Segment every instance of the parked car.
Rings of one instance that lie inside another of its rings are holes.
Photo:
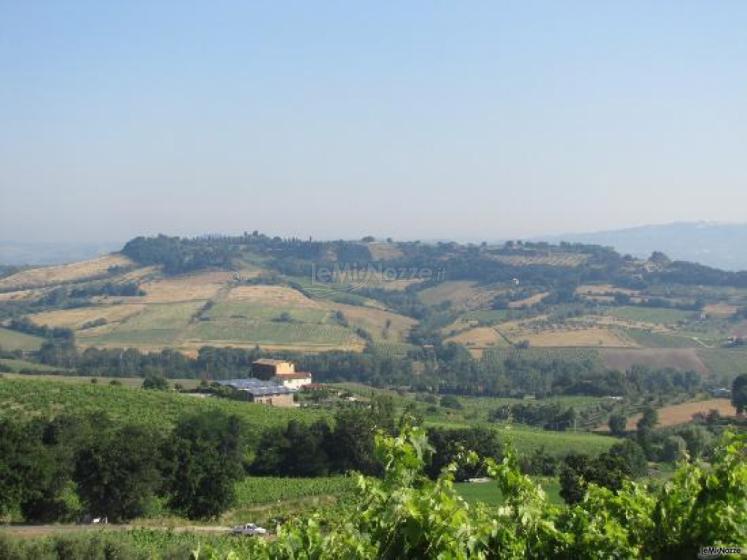
[[[257,525],[253,523],[248,523],[232,528],[232,534],[239,535],[245,535],[249,536],[256,535],[266,535],[268,531],[264,528]]]

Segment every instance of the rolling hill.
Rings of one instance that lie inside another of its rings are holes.
[[[626,253],[643,259],[655,251],[662,251],[674,259],[696,262],[728,270],[747,270],[747,224],[721,224],[705,222],[692,222],[642,226],[617,230],[541,237],[542,240],[556,243],[562,241],[596,244],[614,247],[620,253]]]
[[[268,352],[363,352],[375,347],[399,355],[434,342],[460,344],[478,359],[487,350],[533,348],[552,356],[570,349],[589,350],[609,367],[626,369],[636,364],[694,370],[706,374],[730,375],[734,370],[747,369],[747,355],[739,343],[747,330],[747,275],[669,259],[660,254],[651,259],[624,258],[609,248],[581,244],[513,243],[491,246],[354,241],[316,242],[254,235],[185,239],[164,237],[133,239],[119,252],[76,263],[24,269],[0,278],[0,348],[34,351],[45,338],[33,329],[71,329],[80,348],[134,348],[150,352],[172,347],[194,357],[202,346],[261,348]],[[22,318],[35,326],[26,332],[9,329],[12,320]]]

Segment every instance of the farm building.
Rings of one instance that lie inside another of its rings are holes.
[[[264,378],[269,379],[279,374],[288,374],[295,373],[295,365],[291,362],[283,360],[271,359],[258,359],[252,363],[252,374],[260,378]]]
[[[309,372],[293,372],[291,373],[280,373],[275,375],[272,379],[275,382],[289,389],[299,389],[305,386],[312,384],[312,374]]]
[[[245,393],[248,401],[256,403],[265,404],[273,406],[286,407],[294,406],[293,395],[295,391],[284,386],[273,382],[254,378],[237,379],[218,381],[221,385],[232,387],[238,391]]]

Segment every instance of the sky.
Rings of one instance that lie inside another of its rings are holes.
[[[747,222],[747,1],[645,1],[333,2],[45,1],[0,0],[0,240],[67,241],[125,240],[140,234],[238,233],[257,229],[272,235],[353,239],[367,234],[400,239],[492,240],[680,221]]]

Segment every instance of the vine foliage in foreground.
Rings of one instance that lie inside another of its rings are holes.
[[[725,434],[711,464],[682,462],[671,481],[652,489],[641,483],[629,482],[617,493],[591,484],[583,501],[569,508],[550,505],[542,488],[519,470],[516,454],[510,449],[501,463],[487,462],[488,473],[498,482],[506,503],[496,511],[468,505],[454,490],[452,477],[458,465],[449,465],[435,482],[422,473],[431,449],[423,429],[409,426],[397,437],[377,436],[376,451],[386,470],[382,479],[359,477],[359,500],[355,512],[344,519],[330,520],[317,515],[285,525],[273,541],[257,540],[251,558],[308,559],[413,559],[432,558],[447,559],[600,558],[694,558],[702,546],[744,546],[747,540],[747,451],[745,435]],[[226,558],[208,550],[194,552],[195,560],[216,560]],[[471,463],[480,460],[476,455],[466,453],[461,460]],[[239,559],[234,553],[227,558]]]

